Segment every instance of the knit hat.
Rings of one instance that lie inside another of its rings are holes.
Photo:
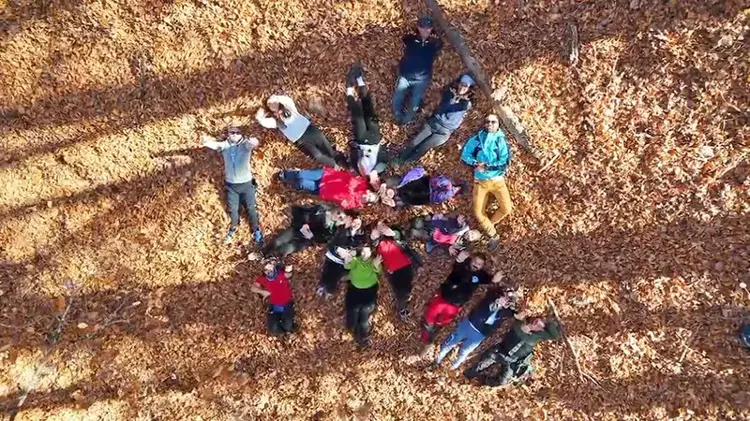
[[[420,18],[419,19],[417,23],[418,27],[427,28],[432,28],[433,26],[432,18],[428,16],[424,16]]]
[[[470,75],[466,74],[460,77],[460,83],[466,84],[466,85],[470,87],[474,84],[474,80]]]

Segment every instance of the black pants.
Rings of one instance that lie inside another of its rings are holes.
[[[430,216],[419,216],[412,219],[410,224],[410,228],[408,232],[411,238],[424,241],[428,241],[431,237],[430,231],[426,225],[426,221],[430,219]]]
[[[407,308],[408,303],[413,286],[412,282],[414,275],[414,269],[412,265],[410,265],[389,274],[388,278],[396,300],[396,309],[400,311]]]
[[[499,386],[504,386],[517,379],[522,379],[529,375],[531,371],[530,365],[533,353],[528,354],[524,356],[516,356],[506,357],[494,350],[494,348],[490,348],[480,355],[476,362],[464,371],[464,376],[470,379],[478,378],[481,384],[492,387]]]
[[[327,293],[333,294],[337,290],[339,282],[348,272],[344,267],[344,266],[329,259],[325,258],[322,269],[320,281],[320,285],[324,287]]]
[[[332,167],[342,164],[342,158],[345,164],[345,159],[342,154],[336,151],[323,133],[318,128],[311,124],[300,138],[295,144],[306,154],[318,162],[325,166]]]
[[[255,180],[244,183],[225,183],[226,200],[227,204],[227,210],[230,216],[232,227],[239,224],[240,205],[244,205],[247,209],[249,221],[254,228],[259,228],[259,220],[256,208],[256,199]]]
[[[358,169],[359,161],[362,157],[363,152],[359,145],[379,145],[382,138],[380,131],[379,121],[377,117],[372,99],[368,92],[360,96],[360,101],[358,101],[351,95],[346,95],[347,105],[350,111],[353,126],[354,140],[350,146],[350,167]],[[376,170],[380,173],[384,171],[387,167],[387,163],[390,158],[385,147],[381,146],[378,151]],[[366,177],[369,174],[359,174]]]
[[[294,317],[294,304],[291,303],[285,307],[283,311],[275,311],[272,305],[268,305],[267,324],[268,332],[275,334],[291,333],[295,330]]]
[[[297,229],[290,227],[283,231],[270,242],[266,246],[263,251],[264,254],[269,255],[281,256],[282,257],[303,249],[312,244],[312,240],[308,240],[301,236]]]
[[[345,298],[346,320],[346,328],[353,333],[355,341],[361,343],[369,338],[371,331],[370,317],[377,307],[377,285],[367,289],[359,289],[349,284]]]
[[[413,162],[418,160],[430,150],[442,145],[448,141],[452,132],[433,122],[432,125],[429,120],[424,125],[421,131],[412,139],[404,150],[399,154],[398,161],[403,162]]]

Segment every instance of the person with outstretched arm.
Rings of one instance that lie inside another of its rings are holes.
[[[450,216],[439,213],[416,216],[411,221],[409,235],[412,239],[424,241],[426,251],[429,255],[436,250],[447,249],[450,255],[454,257],[467,248],[469,244],[481,239],[481,233],[475,229],[471,229],[465,215]]]
[[[441,146],[447,142],[453,132],[459,128],[467,112],[472,108],[473,96],[472,88],[474,81],[470,75],[466,74],[459,78],[444,90],[441,101],[433,115],[426,121],[422,129],[407,145],[397,157],[390,161],[389,165],[394,166],[417,161],[431,149]]]
[[[560,337],[559,323],[553,318],[547,320],[540,318],[526,319],[525,313],[520,313],[512,328],[504,337],[501,342],[494,345],[481,354],[476,363],[465,370],[464,375],[470,379],[478,379],[480,384],[488,386],[504,386],[514,381],[521,382],[531,375],[532,370],[531,363],[535,346],[542,341],[556,339]],[[492,374],[492,368],[499,364],[499,370]]]
[[[292,217],[290,226],[264,246],[263,253],[266,257],[271,256],[283,257],[306,248],[314,244],[325,244],[332,238],[338,226],[344,225],[348,219],[348,215],[341,209],[324,203],[307,205],[292,205],[291,210]]]
[[[294,169],[282,170],[279,174],[280,180],[292,188],[316,195],[322,200],[333,203],[347,210],[359,209],[368,204],[377,203],[380,195],[370,189],[370,180],[346,170],[335,169],[328,167],[321,168],[304,170]]]
[[[354,138],[350,145],[350,165],[361,177],[369,177],[372,172],[381,173],[386,169],[389,158],[386,149],[381,146],[382,140],[380,125],[371,94],[364,79],[364,72],[360,64],[353,64],[347,74],[346,87],[346,102],[351,115]]]
[[[224,163],[225,186],[227,210],[230,217],[230,225],[224,239],[225,244],[231,243],[238,229],[240,218],[240,208],[243,204],[247,210],[252,230],[252,238],[261,247],[263,243],[263,238],[256,206],[256,182],[253,176],[251,165],[252,152],[259,144],[258,138],[243,136],[240,128],[236,126],[230,126],[224,139],[220,140],[205,134],[200,135],[202,146],[221,152]]]
[[[388,279],[395,297],[397,314],[403,319],[407,318],[410,313],[408,306],[411,295],[416,269],[421,263],[417,254],[402,240],[403,236],[401,232],[390,227],[381,221],[372,229],[370,237],[374,244],[378,254],[382,259],[383,265],[388,275]]]
[[[348,273],[344,265],[347,257],[351,256],[366,240],[366,236],[362,228],[362,220],[358,217],[350,217],[351,222],[338,226],[332,238],[328,243],[317,291],[317,295],[329,300],[338,288],[339,281],[345,277]]]
[[[392,98],[392,105],[395,122],[400,125],[410,123],[414,118],[417,111],[421,105],[424,95],[431,83],[434,63],[443,46],[442,40],[434,33],[432,19],[425,15],[417,21],[416,31],[403,36],[404,52],[399,64],[398,76]],[[408,94],[409,100],[405,101]]]
[[[261,126],[271,129],[279,129],[287,139],[291,141],[306,154],[321,164],[332,168],[347,167],[345,156],[334,149],[327,137],[306,117],[299,113],[294,102],[290,97],[282,95],[272,95],[266,103],[271,112],[270,116],[263,107],[257,111],[256,118]]]
[[[469,138],[463,148],[461,156],[462,161],[474,168],[473,206],[475,215],[481,228],[490,238],[490,246],[494,249],[499,243],[499,238],[495,225],[497,224],[511,213],[512,205],[505,178],[505,174],[511,159],[511,150],[507,143],[505,135],[499,124],[499,119],[497,115],[491,114],[486,117],[486,128]],[[486,213],[487,200],[489,195],[494,196],[498,203],[498,210],[489,218]]]
[[[269,259],[263,262],[263,274],[257,277],[254,284],[251,288],[252,291],[260,295],[265,299],[268,299],[267,324],[268,331],[273,334],[282,334],[291,333],[296,330],[296,326],[294,322],[294,306],[292,289],[289,282],[292,272],[292,268],[290,265],[283,269],[281,264],[274,259]]]
[[[423,167],[416,167],[409,170],[403,177],[397,176],[392,176],[381,180],[373,175],[370,182],[373,188],[377,187],[378,194],[382,203],[388,206],[401,208],[403,207],[445,203],[455,197],[463,191],[463,186],[447,175],[442,174],[431,176],[427,174]]]
[[[356,255],[348,254],[345,259],[344,267],[349,271],[348,276],[349,282],[345,298],[346,322],[346,327],[353,334],[355,341],[360,348],[365,348],[369,346],[370,342],[371,327],[370,318],[377,306],[377,297],[379,278],[382,271],[380,256],[373,258],[372,251],[369,247],[363,247]]]
[[[451,323],[458,315],[465,304],[470,301],[476,290],[483,285],[498,284],[503,280],[504,274],[499,271],[493,276],[485,269],[486,257],[482,254],[471,255],[468,251],[462,251],[456,256],[453,268],[447,278],[440,286],[439,290],[427,304],[425,311],[421,336],[422,341],[425,346],[423,354],[429,351],[429,347],[438,331],[443,327]]]
[[[460,346],[457,356],[452,365],[452,369],[458,369],[473,351],[493,332],[507,319],[516,314],[516,295],[512,290],[501,288],[488,291],[482,300],[457,326],[448,338],[442,342],[433,367],[438,366],[454,347]]]

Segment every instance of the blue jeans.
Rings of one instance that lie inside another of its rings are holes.
[[[307,191],[316,195],[319,191],[319,183],[322,178],[324,170],[321,167],[320,169],[302,170],[283,170],[282,177],[283,181],[292,187],[301,190]]]
[[[464,318],[458,325],[448,338],[442,343],[435,363],[439,364],[443,360],[452,349],[461,343],[457,358],[453,361],[452,368],[456,369],[464,362],[471,352],[477,348],[484,339],[484,335],[475,328],[467,318]]]
[[[414,117],[421,103],[427,89],[431,81],[431,77],[415,79],[408,79],[399,75],[392,97],[392,105],[394,117],[397,122],[402,124],[410,122]],[[406,112],[404,113],[405,99],[409,90],[411,94]]]

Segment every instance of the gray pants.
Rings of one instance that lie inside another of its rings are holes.
[[[422,129],[409,143],[401,153],[398,158],[400,162],[412,162],[418,160],[431,149],[441,146],[448,141],[452,131],[445,128],[436,123],[432,123],[429,121],[424,124]]]

